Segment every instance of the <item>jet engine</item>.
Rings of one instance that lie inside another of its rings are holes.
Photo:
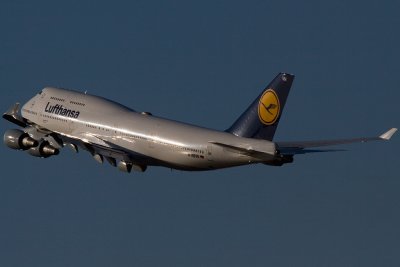
[[[42,141],[38,146],[30,148],[28,151],[29,154],[36,157],[40,157],[45,158],[49,157],[53,155],[58,155],[59,153],[59,149],[56,148],[51,145],[50,144],[48,141]]]
[[[10,148],[20,150],[25,150],[38,146],[38,142],[23,131],[18,129],[10,129],[5,132],[4,137],[4,143]]]

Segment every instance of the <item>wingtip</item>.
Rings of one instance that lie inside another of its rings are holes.
[[[391,129],[379,136],[379,138],[383,139],[384,140],[390,140],[393,135],[398,129],[396,128],[391,128]]]
[[[18,113],[19,111],[20,104],[21,103],[17,102],[12,106],[4,113],[2,114],[5,115],[13,115]]]

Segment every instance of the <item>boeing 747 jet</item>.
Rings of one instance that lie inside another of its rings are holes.
[[[49,87],[43,89],[20,108],[19,103],[14,104],[2,117],[17,125],[21,129],[8,129],[4,135],[4,142],[9,148],[25,151],[33,156],[45,158],[59,154],[60,149],[67,146],[77,152],[81,149],[88,151],[96,161],[101,163],[105,160],[122,171],[129,172],[133,169],[144,172],[148,166],[162,166],[174,169],[192,171],[209,170],[258,163],[277,166],[293,162],[293,157],[297,154],[325,151],[315,148],[350,143],[390,139],[397,129],[393,128],[379,136],[334,140],[287,142],[274,142],[274,136],[295,75],[280,72],[257,97],[237,120],[226,131],[219,131],[170,120],[155,116],[148,112],[139,112],[115,102],[102,97],[71,90]]]

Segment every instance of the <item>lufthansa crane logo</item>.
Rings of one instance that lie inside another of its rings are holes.
[[[264,92],[259,101],[258,110],[258,112],[259,118],[262,123],[266,125],[271,125],[275,123],[279,116],[280,109],[280,105],[279,100],[277,95],[273,89],[269,89]]]

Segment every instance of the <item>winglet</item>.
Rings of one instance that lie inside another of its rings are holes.
[[[3,114],[3,118],[22,127],[26,127],[26,123],[24,119],[19,113],[19,109],[20,105],[19,103],[16,103],[11,107]]]
[[[13,115],[17,115],[19,111],[19,108],[20,104],[21,103],[17,102],[6,111],[5,114],[8,114],[12,116]]]
[[[399,129],[396,128],[392,128],[378,137],[381,139],[386,140],[390,140],[390,139],[394,133]]]

